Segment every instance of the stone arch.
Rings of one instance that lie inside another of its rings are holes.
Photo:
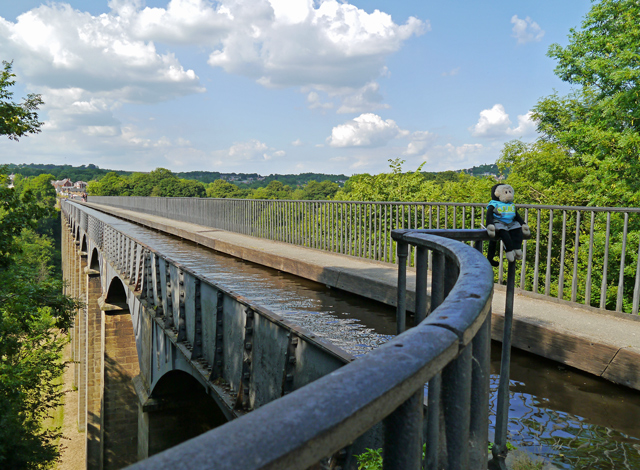
[[[190,373],[177,369],[165,373],[157,382],[151,394],[148,405],[153,406],[142,406],[143,414],[139,422],[144,428],[139,428],[139,436],[144,436],[145,447],[140,447],[139,458],[145,458],[179,444],[225,423],[227,419],[212,397],[208,395],[204,386]]]
[[[91,256],[89,262],[89,267],[90,269],[95,271],[100,272],[100,257],[98,249],[94,247],[92,251]]]
[[[117,307],[122,310],[127,310],[127,313],[129,313],[128,309],[127,298],[127,290],[122,280],[118,276],[114,276],[109,283],[108,287],[107,292],[104,299],[105,304],[109,304]]]
[[[134,329],[127,299],[127,289],[120,277],[114,276],[109,282],[107,290],[100,302],[101,306],[104,336],[103,340],[104,348],[103,368],[104,372],[103,383],[103,402],[102,417],[103,427],[102,456],[105,469],[119,469],[135,463],[138,459],[138,400],[132,379],[140,374],[138,354]]]
[[[84,253],[87,253],[88,251],[87,239],[87,235],[86,234],[82,234],[81,239],[81,247],[80,251]]]

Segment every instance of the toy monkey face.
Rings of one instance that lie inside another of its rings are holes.
[[[495,190],[495,193],[499,200],[504,203],[508,203],[513,202],[514,198],[514,189],[508,184],[498,186]]]

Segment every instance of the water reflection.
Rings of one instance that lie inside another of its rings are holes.
[[[640,469],[640,393],[617,385],[574,369],[561,366],[557,363],[514,349],[512,355],[508,440],[518,448],[544,457],[561,469],[612,469]],[[492,344],[491,408],[491,426],[494,427],[500,356],[500,343]]]

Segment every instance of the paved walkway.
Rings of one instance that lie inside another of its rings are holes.
[[[540,355],[636,389],[640,390],[640,318],[580,307],[576,304],[561,303],[539,296],[516,294],[514,305],[513,343],[515,347]],[[142,213],[93,204],[86,204],[96,209],[106,210],[111,214],[168,233],[190,240],[218,251],[386,303],[394,306],[396,297],[397,270],[395,265],[367,260],[238,234]],[[497,285],[494,293],[492,334],[494,339],[501,341],[505,299],[504,287]],[[413,293],[415,287],[415,277],[408,273],[408,290]]]

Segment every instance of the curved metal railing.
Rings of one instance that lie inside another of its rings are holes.
[[[417,275],[421,285],[415,296],[420,307],[419,324],[357,360],[288,395],[274,401],[240,418],[134,465],[132,469],[210,468],[235,470],[270,469],[308,469],[327,457],[343,449],[382,420],[384,429],[384,469],[415,470],[422,468],[424,384],[428,383],[428,410],[426,422],[426,469],[487,469],[487,457],[490,336],[490,315],[493,286],[493,271],[481,253],[462,243],[428,234],[400,233],[393,235],[401,247],[415,246],[418,253]],[[426,257],[429,252],[434,260],[429,293]],[[399,298],[404,296],[404,286],[400,286]]]

